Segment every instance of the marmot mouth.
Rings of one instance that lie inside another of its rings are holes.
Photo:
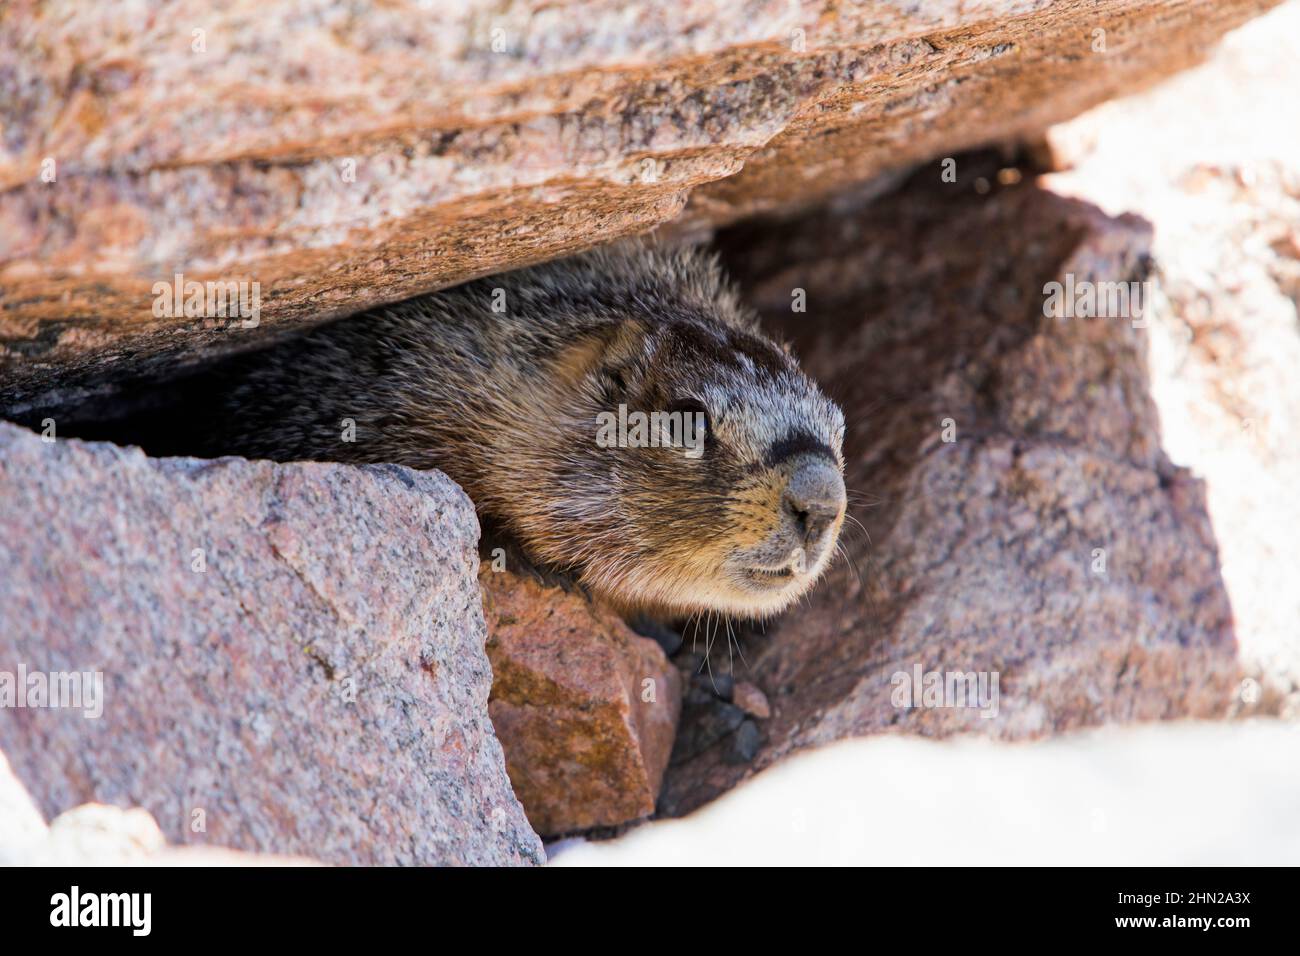
[[[746,574],[758,580],[769,581],[785,580],[794,577],[794,570],[788,566],[777,569],[768,569],[756,567],[745,568]]]

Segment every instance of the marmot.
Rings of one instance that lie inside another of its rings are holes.
[[[743,307],[713,258],[692,249],[665,249],[631,243],[494,276],[320,326],[256,352],[238,354],[191,378],[163,439],[141,442],[151,453],[393,463],[442,470],[462,486],[481,513],[519,542],[533,562],[567,571],[588,589],[626,611],[672,615],[711,609],[756,618],[780,611],[812,585],[832,556],[845,511],[842,447],[844,416]],[[678,413],[681,421],[703,423],[702,445],[666,447],[647,433],[628,427],[629,442],[598,441],[598,423],[635,418],[636,411]]]

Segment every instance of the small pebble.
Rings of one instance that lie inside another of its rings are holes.
[[[732,701],[735,686],[734,679],[731,674],[714,672],[711,675],[707,669],[693,675],[692,682],[696,687],[706,690],[719,699],[726,701]]]
[[[761,719],[768,719],[771,714],[770,705],[764,693],[754,684],[747,682],[741,682],[735,685],[732,696],[732,702],[738,707],[754,718]]]
[[[761,747],[762,739],[761,732],[756,724],[751,720],[746,720],[739,727],[733,736],[731,750],[726,758],[729,763],[751,763]]]

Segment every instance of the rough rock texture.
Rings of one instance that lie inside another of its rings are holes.
[[[534,829],[548,835],[622,824],[652,814],[673,742],[681,700],[680,676],[656,642],[633,633],[620,618],[577,594],[565,594],[504,571],[495,572],[485,565],[479,575],[488,630],[487,649],[494,675],[489,711],[504,751],[510,779]]]
[[[736,684],[733,693],[732,703],[742,711],[757,719],[764,720],[771,716],[770,705],[762,691],[752,683],[742,681]]]
[[[61,814],[47,826],[23,784],[14,776],[4,755],[0,752],[0,866],[173,865],[313,865],[308,859],[249,854],[217,848],[182,847],[169,849],[157,823],[146,810],[87,803]]]
[[[127,810],[103,804],[86,804],[64,813],[50,823],[38,839],[14,845],[0,845],[0,865],[7,866],[252,866],[311,866],[319,864],[306,858],[246,853],[215,847],[168,847],[161,831],[149,812],[138,808]]]
[[[1056,161],[1072,168],[1048,178],[1052,190],[1084,198],[1108,210],[1131,209],[1153,222],[1161,291],[1152,310],[1152,393],[1160,412],[1166,450],[1172,459],[1203,476],[1244,663],[1260,682],[1260,695],[1280,694],[1287,713],[1300,718],[1300,473],[1300,446],[1293,435],[1300,413],[1300,125],[1286,119],[1295,116],[1295,91],[1300,88],[1300,3],[1289,3],[1232,35],[1207,65],[1175,78],[1144,95],[1117,101],[1049,132]]]
[[[1274,0],[986,0],[901,3],[772,0],[666,3],[589,0],[448,3],[437,0],[234,0],[216,7],[202,0],[105,4],[9,2],[0,15],[0,404],[18,410],[50,388],[74,389],[126,369],[248,343],[256,336],[579,249],[667,221],[686,208],[685,229],[804,201],[937,155],[1023,136],[1197,61],[1212,41]],[[154,283],[184,279],[260,283],[260,327],[250,331],[221,319],[155,315]]]
[[[31,433],[0,423],[0,499],[5,505],[5,533],[0,539],[0,672],[102,672],[102,716],[70,708],[0,708],[0,748],[47,818],[88,801],[148,809],[171,841],[307,856],[333,863],[540,863],[542,849],[513,794],[487,714],[490,675],[477,585],[476,519],[465,495],[443,475],[396,468],[147,458],[137,450],[65,441],[46,443]]]
[[[790,337],[805,366],[846,409],[847,482],[854,520],[842,539],[850,561],[837,564],[804,605],[746,640],[736,676],[757,684],[769,699],[773,716],[762,724],[725,722],[727,706],[688,708],[660,807],[679,814],[790,751],[849,736],[889,730],[941,736],[965,730],[1022,739],[1101,722],[1228,714],[1242,677],[1202,483],[1165,459],[1147,372],[1147,330],[1142,316],[1046,318],[1045,284],[1072,275],[1076,283],[1142,280],[1149,268],[1150,227],[1137,217],[1109,218],[1096,208],[1042,191],[1015,170],[962,158],[956,183],[943,183],[941,164],[923,168],[903,190],[860,210],[847,203],[787,223],[740,228],[721,237],[724,259],[767,321]],[[930,671],[997,674],[999,695],[993,717],[972,706],[896,707],[894,675]],[[791,312],[800,288],[806,296],[807,313]]]

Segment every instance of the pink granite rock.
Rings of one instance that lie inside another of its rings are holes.
[[[47,391],[246,344],[259,334],[345,314],[489,273],[573,252],[686,215],[680,226],[694,229],[817,198],[930,158],[1039,133],[1049,124],[1194,63],[1218,37],[1275,0],[1100,0],[1089,5],[1000,0],[877,2],[538,0],[503,5],[432,0],[226,0],[144,0],[128,4],[7,3],[0,13],[0,404],[18,408]],[[185,281],[258,283],[258,326],[156,310],[156,283],[170,284],[179,272]]]
[[[171,843],[209,845],[357,864],[513,864],[542,862],[542,848],[512,792],[486,710],[491,680],[476,574],[477,523],[470,502],[447,477],[392,467],[146,458],[139,450],[61,440],[47,443],[34,434],[0,422],[0,493],[6,530],[0,538],[0,672],[35,674],[99,674],[81,685],[80,707],[0,707],[0,749],[47,819],[87,801],[146,809]]]
[[[626,823],[652,814],[673,742],[681,699],[680,675],[654,641],[634,634],[619,617],[582,596],[540,586],[531,580],[484,567],[479,574],[489,635],[487,649],[495,673],[489,710],[505,753],[507,769],[530,822],[538,832],[550,835]]]

